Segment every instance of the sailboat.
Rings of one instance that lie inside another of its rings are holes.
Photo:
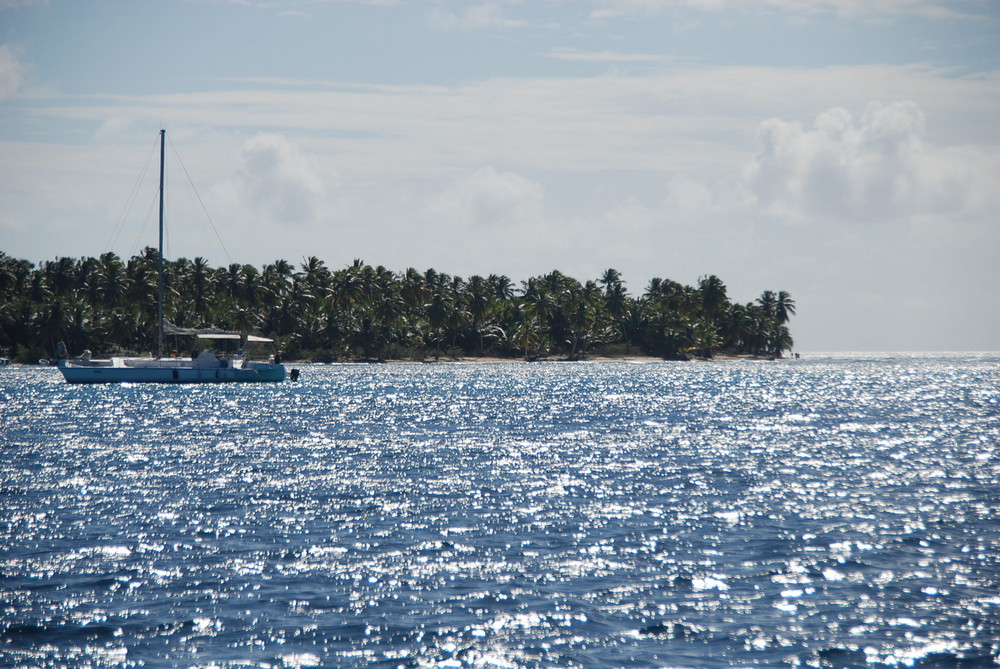
[[[158,357],[113,357],[109,359],[91,359],[88,351],[78,358],[60,360],[59,367],[67,382],[84,384],[133,382],[144,383],[217,383],[240,382],[279,382],[285,380],[285,369],[271,339],[237,332],[178,328],[166,322],[163,315],[164,289],[163,241],[164,237],[164,194],[165,130],[161,129],[160,136],[159,222],[157,318],[158,322]],[[195,348],[190,357],[163,357],[163,334],[193,338],[201,349]]]

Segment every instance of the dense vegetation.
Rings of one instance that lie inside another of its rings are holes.
[[[789,293],[765,291],[754,303],[731,303],[724,283],[714,275],[704,276],[695,287],[660,278],[651,279],[640,297],[630,296],[618,271],[608,268],[599,279],[582,283],[557,271],[514,284],[507,276],[472,276],[468,280],[431,270],[397,273],[359,261],[333,272],[317,257],[308,257],[298,269],[283,259],[258,269],[241,263],[213,269],[202,257],[166,262],[164,316],[178,326],[248,331],[276,338],[288,359],[365,360],[492,356],[526,358],[553,356],[575,359],[596,353],[653,355],[665,358],[710,357],[719,353],[779,356],[793,346],[786,322],[796,309]],[[0,253],[0,354],[28,363],[52,356],[60,340],[73,355],[89,348],[95,356],[156,350],[157,251],[149,248],[125,262],[111,252],[96,258],[60,258],[35,265]]]

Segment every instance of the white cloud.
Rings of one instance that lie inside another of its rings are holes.
[[[952,3],[935,0],[882,0],[875,2],[868,0],[756,0],[749,2],[745,0],[602,0],[591,14],[592,18],[599,19],[638,14],[650,14],[675,9],[690,9],[709,12],[754,12],[764,10],[774,10],[797,16],[809,16],[832,14],[846,17],[867,19],[898,15],[916,15],[928,18],[969,18],[973,14],[955,10]]]
[[[325,195],[325,189],[323,181],[306,156],[284,136],[279,134],[259,134],[247,140],[240,153],[240,166],[236,177],[222,188],[222,192],[228,194],[231,206],[242,207],[253,213],[255,219],[263,218],[281,224],[311,224],[316,218],[317,210]]]
[[[601,63],[640,63],[667,62],[673,58],[659,54],[637,53],[625,53],[611,50],[595,51],[586,51],[570,48],[555,48],[545,55],[547,57],[556,60]]]
[[[689,233],[700,227],[709,226],[715,227],[734,216],[738,220],[754,209],[755,199],[747,193],[741,183],[717,184],[713,186],[691,178],[679,177],[666,181],[662,186],[662,197],[651,205],[633,197],[613,205],[603,216],[603,225],[613,234],[626,233],[645,240],[658,231],[670,234]]]
[[[742,184],[719,186],[713,188],[706,184],[692,179],[679,178],[670,181],[666,188],[666,197],[663,203],[665,209],[683,220],[691,221],[698,220],[723,220],[735,212],[747,211],[753,205],[753,197],[749,196]]]
[[[474,225],[519,227],[538,223],[542,217],[543,190],[540,185],[512,172],[501,172],[492,167],[485,167],[453,183],[442,192],[430,198],[427,207],[429,215],[442,217],[452,224],[462,226]]]
[[[4,100],[12,97],[18,93],[24,78],[25,66],[20,60],[18,51],[10,45],[0,45],[0,100]]]
[[[835,104],[858,110],[877,97],[914,100],[934,122],[933,135],[943,144],[1000,143],[1000,80],[951,77],[925,67],[871,66],[828,68],[706,67],[686,66],[648,76],[496,78],[449,86],[405,85],[332,85],[306,90],[286,87],[225,89],[212,92],[138,97],[100,97],[37,107],[36,116],[99,123],[120,116],[157,123],[166,117],[171,127],[215,127],[226,133],[254,133],[260,128],[272,128],[292,136],[314,135],[309,150],[316,156],[323,155],[343,173],[383,181],[388,177],[433,178],[484,165],[505,165],[521,173],[623,170],[666,173],[698,179],[718,178],[718,170],[738,170],[755,146],[755,132],[762,118],[805,119]]]
[[[15,9],[35,7],[48,6],[49,4],[49,0],[0,0],[0,9]]]
[[[461,12],[453,12],[437,7],[428,14],[426,20],[429,26],[441,30],[478,30],[488,28],[513,28],[523,26],[524,22],[508,18],[504,15],[500,6],[495,3],[485,3],[462,8]]]
[[[748,185],[766,212],[792,218],[838,218],[862,221],[905,216],[986,214],[985,207],[1000,205],[992,187],[1000,178],[1000,155],[985,149],[958,146],[942,149],[925,142],[925,117],[919,105],[905,101],[886,104],[871,102],[858,119],[844,108],[832,108],[818,115],[810,128],[774,117],[761,124],[758,135],[763,149],[747,171]]]

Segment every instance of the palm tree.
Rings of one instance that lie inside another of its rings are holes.
[[[301,266],[304,275],[304,279],[309,286],[311,291],[315,295],[322,296],[326,294],[330,287],[332,279],[332,275],[323,261],[314,256],[310,256],[305,259]]]
[[[776,318],[776,309],[777,299],[775,293],[769,290],[765,290],[757,300],[757,303],[763,311],[764,315],[769,318]]]
[[[266,291],[265,295],[268,299],[268,306],[272,306],[278,301],[282,300],[287,292],[289,285],[289,280],[293,273],[293,267],[287,260],[279,259],[270,264],[265,266],[262,273],[262,277]]]
[[[563,302],[564,315],[566,324],[566,340],[569,345],[568,358],[574,360],[586,355],[588,349],[600,339],[601,328],[598,315],[599,303],[595,284],[588,282],[588,286],[574,289],[567,293],[567,298]],[[587,288],[594,288],[593,292]]]
[[[779,324],[787,323],[791,315],[795,315],[795,303],[790,294],[785,291],[779,291],[774,306],[774,314]]]
[[[101,304],[101,290],[99,274],[100,265],[98,260],[92,257],[88,257],[81,260],[78,265],[78,277],[76,283],[76,294],[86,302],[89,308],[94,309],[98,308]]]
[[[629,300],[626,306],[625,312],[621,318],[619,324],[621,337],[626,347],[626,352],[630,352],[631,346],[641,343],[643,333],[646,328],[649,321],[647,303],[635,300]]]
[[[35,313],[32,325],[35,337],[38,341],[45,342],[47,352],[52,352],[56,350],[57,342],[64,341],[66,329],[65,316],[62,302],[54,299],[46,303]]]
[[[467,308],[471,321],[470,325],[478,340],[478,355],[483,355],[484,349],[484,339],[488,330],[486,322],[492,306],[492,301],[489,294],[487,281],[479,275],[472,275],[467,284]]]
[[[725,285],[715,274],[702,277],[699,281],[698,292],[700,293],[702,309],[705,315],[710,321],[714,321],[719,313],[723,311],[728,304],[728,299]]]
[[[793,349],[793,340],[787,327],[783,325],[777,325],[771,330],[769,340],[770,348],[769,353],[774,356],[781,357],[784,351]]]
[[[15,277],[14,272],[14,260],[5,253],[0,250],[0,297],[5,299],[12,291]]]
[[[749,341],[752,328],[752,322],[749,312],[753,305],[732,304],[727,310],[722,320],[722,326],[719,332],[722,340],[722,346],[738,353],[744,353],[749,352]]]
[[[515,325],[511,333],[511,342],[515,347],[522,352],[524,361],[531,360],[531,354],[539,352],[542,345],[542,338],[537,318],[525,310],[521,312],[522,319]]]
[[[693,333],[688,320],[680,316],[677,312],[670,309],[664,304],[652,306],[646,321],[644,343],[648,352],[666,359],[677,359],[686,357],[688,351],[693,347]]]
[[[101,255],[99,259],[98,280],[101,288],[103,304],[106,307],[112,308],[118,305],[120,299],[124,297],[127,279],[124,265],[115,253],[106,253]]]
[[[11,258],[0,250],[0,301],[14,300],[24,297],[33,269],[33,265],[27,261]]]
[[[261,281],[261,275],[255,267],[248,264],[241,266],[240,275],[240,285],[238,293],[244,304],[249,308],[254,309],[259,306],[263,292]]]
[[[621,275],[619,271],[613,268],[607,268],[602,274],[598,281],[604,288],[606,293],[609,293],[612,287],[619,286],[622,284]]]
[[[537,333],[537,337],[542,337],[546,330],[550,328],[550,322],[557,309],[555,301],[544,280],[533,276],[523,283],[523,291],[520,301],[524,315],[521,320],[530,322],[532,331]],[[538,348],[542,347],[540,341]]]
[[[699,356],[705,358],[711,358],[721,343],[721,339],[717,333],[714,324],[706,318],[702,318],[695,321],[692,333],[693,335],[693,341],[691,345],[692,350]]]
[[[126,281],[126,292],[125,296],[130,302],[141,305],[146,311],[155,311],[158,288],[158,258],[156,250],[147,247],[142,255],[131,258],[125,267]]]
[[[654,277],[649,280],[646,290],[642,298],[649,301],[653,301],[661,299],[664,289],[664,280],[658,277]]]
[[[487,279],[487,283],[490,291],[494,298],[501,301],[508,302],[514,298],[515,292],[514,285],[508,276],[492,274]]]
[[[437,286],[432,292],[429,302],[425,306],[429,327],[429,335],[434,348],[436,357],[440,356],[442,343],[444,339],[446,325],[452,312],[455,308],[455,302],[451,294]]]
[[[54,295],[61,296],[70,292],[72,288],[76,266],[75,262],[72,258],[62,257],[53,261],[43,263],[42,269],[49,292]]]
[[[190,297],[199,325],[205,325],[210,301],[210,288],[212,271],[206,259],[199,256],[187,265],[188,273],[181,278],[184,292]],[[234,289],[233,284],[235,283],[231,266],[229,271],[222,274],[228,279],[225,284],[227,293],[232,295]]]

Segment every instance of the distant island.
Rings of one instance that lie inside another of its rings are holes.
[[[787,324],[796,307],[788,292],[765,290],[753,303],[732,303],[722,280],[714,275],[703,276],[695,287],[660,278],[650,278],[641,296],[630,295],[618,270],[608,268],[598,279],[581,282],[556,270],[515,284],[504,275],[457,277],[433,270],[395,272],[357,260],[343,269],[330,270],[323,261],[311,255],[297,268],[284,259],[257,268],[243,263],[211,268],[203,257],[165,262],[165,317],[178,327],[254,331],[277,340],[285,358],[319,362],[488,358],[519,359],[651,356],[666,359],[710,358],[721,355],[780,357],[794,345]],[[0,253],[0,355],[25,363],[52,357],[64,347],[72,356],[88,349],[96,357],[153,351],[156,347],[157,250],[150,247],[125,262],[114,253],[78,259],[62,257],[36,265]]]

